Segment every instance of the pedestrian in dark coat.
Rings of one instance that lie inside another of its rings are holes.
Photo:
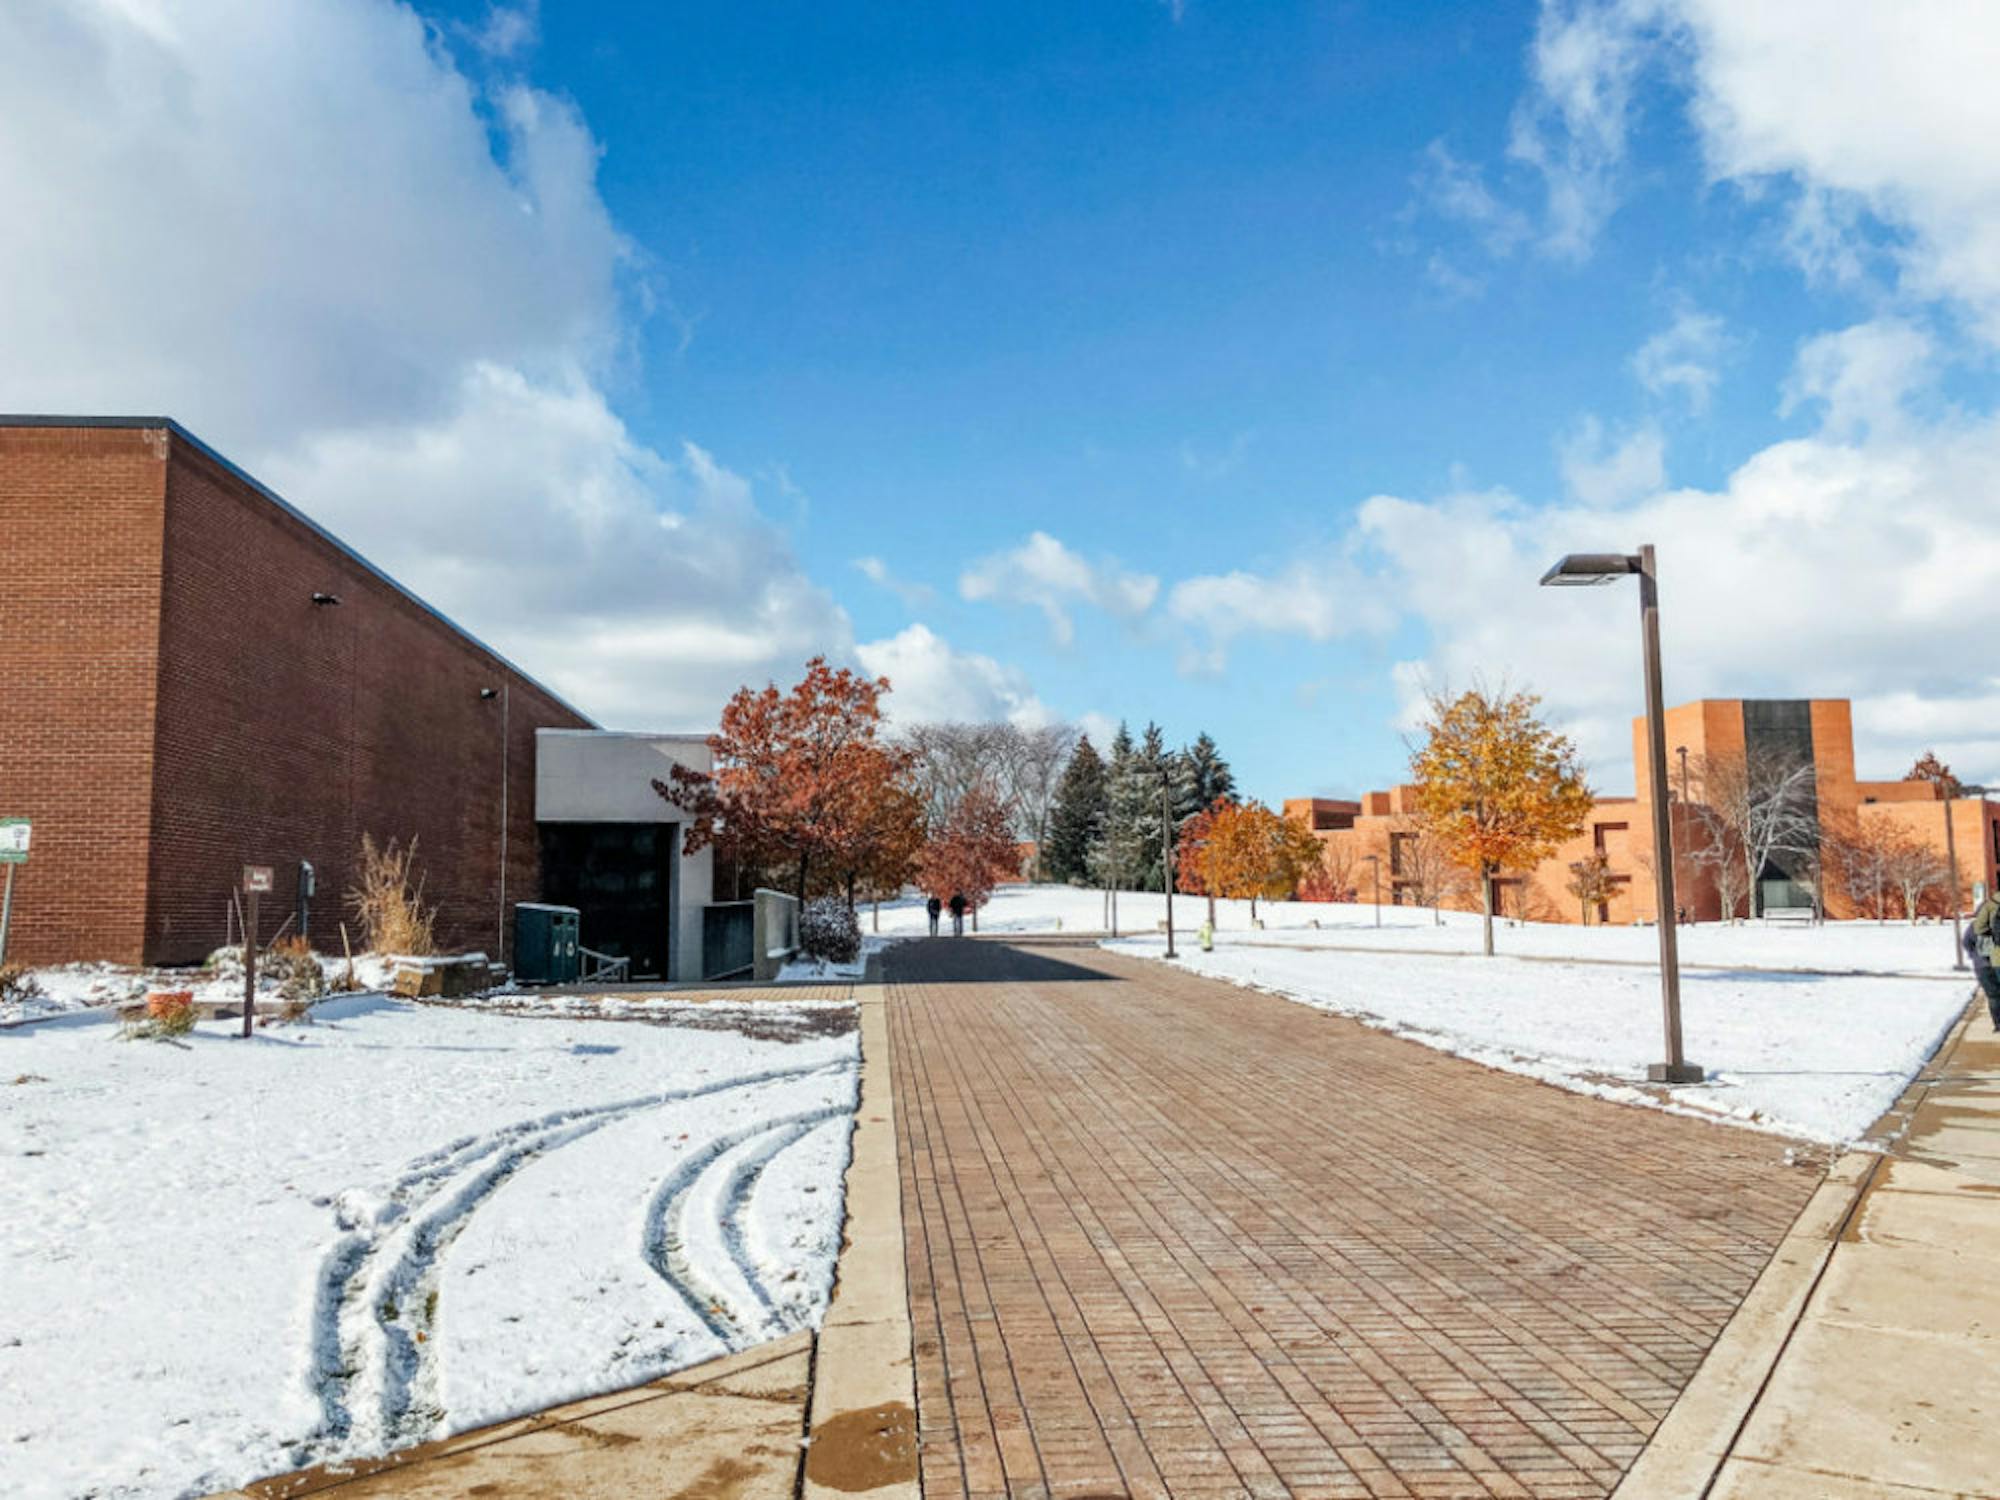
[[[929,922],[929,935],[934,938],[938,935],[942,904],[939,898],[934,895],[927,900],[927,910]]]
[[[949,905],[952,916],[954,937],[963,936],[964,930],[964,916],[967,905],[965,897],[960,893],[954,893],[950,899]]]
[[[1996,972],[1996,951],[2000,951],[2000,892],[1987,895],[1975,910],[1964,937],[1965,947],[1973,962],[1975,976],[1988,1004],[1990,1018],[1996,1032],[2000,1034],[2000,972]]]

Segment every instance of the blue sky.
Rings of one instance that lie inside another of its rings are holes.
[[[1541,689],[1614,790],[1629,784],[1624,721],[1638,708],[1631,598],[1537,592],[1534,576],[1556,550],[1661,545],[1673,694],[1854,696],[1865,770],[1891,775],[1927,744],[2000,775],[2000,684],[1969,643],[2000,611],[2000,556],[1959,539],[1978,520],[1993,428],[1996,288],[1981,249],[1999,224],[1979,69],[1999,60],[1989,16],[1968,5],[1947,49],[1863,4],[1732,7],[1705,0],[1460,4],[617,5],[507,6],[304,0],[230,32],[194,0],[166,0],[161,21],[97,0],[73,24],[2,21],[0,89],[50,112],[39,153],[0,158],[0,183],[51,199],[95,85],[118,88],[76,149],[100,169],[181,128],[188,194],[241,210],[212,306],[240,358],[203,365],[137,304],[106,335],[127,361],[0,361],[3,404],[170,409],[593,711],[622,723],[698,724],[734,681],[793,673],[812,648],[891,673],[907,711],[1161,721],[1174,738],[1209,730],[1260,796],[1360,789],[1394,779],[1422,689],[1488,678]],[[11,251],[74,268],[68,229],[16,222]],[[75,293],[84,319],[122,268],[94,242]],[[0,299],[0,332],[53,344],[45,311]],[[579,515],[587,553],[552,583],[545,559]],[[213,232],[159,207],[168,241]],[[162,198],[157,167],[124,191]],[[209,261],[192,242],[180,294]]]

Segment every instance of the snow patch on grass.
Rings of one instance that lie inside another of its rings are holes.
[[[1966,981],[1925,977],[1838,977],[1748,969],[1683,972],[1682,1005],[1685,1053],[1711,1073],[1703,1085],[1665,1089],[1645,1083],[1645,1067],[1665,1053],[1657,969],[1593,963],[1276,948],[1232,939],[1206,954],[1181,945],[1180,967],[1344,1015],[1449,1053],[1577,1091],[1831,1144],[1854,1142],[1892,1104],[1961,1012],[1970,991]],[[1149,937],[1104,943],[1107,949],[1137,957],[1163,959],[1164,941]]]
[[[820,1318],[840,1236],[841,1181],[858,1084],[857,1038],[832,1007],[765,1001],[739,1008],[764,1026],[754,1037],[723,1027],[717,1006],[683,1006],[690,1024],[607,1024],[607,1010],[520,1017],[468,1005],[414,1005],[379,996],[336,996],[315,1009],[315,1024],[234,1036],[235,1022],[199,1024],[180,1048],[125,1044],[102,1013],[71,1014],[0,1036],[0,1085],[0,1390],[0,1441],[8,1495],[195,1496],[317,1460],[354,1457],[647,1379]]]

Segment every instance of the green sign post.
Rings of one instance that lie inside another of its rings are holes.
[[[0,865],[6,865],[5,894],[0,896],[0,962],[4,962],[12,909],[15,867],[27,862],[31,838],[31,823],[29,819],[17,817],[0,817]]]

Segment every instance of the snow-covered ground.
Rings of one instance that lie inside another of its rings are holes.
[[[509,997],[518,1014],[359,996],[325,1002],[312,1025],[270,1027],[243,1041],[230,1022],[201,1026],[182,1043],[122,1040],[103,1014],[72,1015],[0,1033],[0,1487],[9,1496],[194,1496],[305,1463],[380,1450],[649,1378],[818,1320],[837,1252],[858,1059],[850,1007],[760,1004],[749,1036],[718,1008],[657,1001],[613,1009],[667,1025],[600,1019],[570,998]]]
[[[238,950],[221,950],[210,965],[187,968],[146,968],[102,962],[79,962],[34,968],[30,973],[36,993],[22,998],[0,997],[0,1028],[45,1017],[136,1002],[153,990],[190,990],[197,1005],[241,1002],[245,977]],[[389,956],[358,955],[352,960],[354,988],[365,991],[386,990],[397,959]],[[318,963],[330,986],[345,980],[348,962],[336,956],[318,955]],[[258,995],[260,1006],[279,997],[279,980],[260,970]]]
[[[1495,957],[1289,949],[1235,941],[1232,934],[1207,954],[1186,940],[1177,944],[1183,967],[1348,1015],[1442,1050],[1603,1097],[1721,1118],[1836,1145],[1857,1139],[1893,1102],[1965,1005],[1971,982],[1932,977],[1822,976],[1757,969],[1683,971],[1682,1008],[1685,1054],[1713,1075],[1701,1086],[1661,1090],[1644,1086],[1645,1065],[1665,1056],[1657,968]],[[1163,958],[1164,939],[1150,936],[1105,944],[1115,952]]]
[[[1353,905],[1258,903],[1263,929],[1251,929],[1248,903],[1220,902],[1214,952],[1201,953],[1195,930],[1207,914],[1205,900],[1176,897],[1177,947],[1186,968],[1345,1014],[1449,1052],[1587,1093],[1729,1120],[1825,1143],[1854,1141],[1890,1106],[1964,1006],[1972,981],[1952,973],[1950,927],[1862,922],[1805,927],[1710,924],[1681,929],[1684,1052],[1714,1075],[1703,1086],[1663,1090],[1644,1085],[1645,1066],[1664,1056],[1655,929],[1499,922],[1494,960],[1479,957],[1480,921],[1476,915],[1387,908]],[[1004,887],[980,916],[982,932],[1098,932],[1105,921],[1102,893],[1049,886]],[[1163,897],[1124,892],[1119,899],[1122,938],[1105,946],[1138,957],[1163,958]],[[883,931],[923,931],[927,920],[920,903],[883,907]]]
[[[1679,931],[1682,963],[1851,972],[1949,973],[1953,960],[1949,924],[1849,922],[1797,926],[1753,923],[1684,925]],[[1256,904],[1264,929],[1252,929],[1248,902],[1218,902],[1217,941],[1232,944],[1297,945],[1459,953],[1478,953],[1482,926],[1478,914],[1444,911],[1437,922],[1429,910],[1384,906],[1379,929],[1372,905],[1286,902]],[[1514,923],[1496,920],[1496,950],[1502,954],[1655,963],[1659,936],[1653,927]],[[978,916],[981,933],[1098,932],[1105,929],[1103,894],[1063,886],[1003,886]],[[1161,894],[1125,892],[1117,898],[1121,934],[1151,933],[1166,914]],[[921,902],[907,900],[881,906],[881,932],[914,935],[926,931],[927,918]],[[1177,895],[1173,906],[1176,930],[1191,937],[1207,915],[1205,899]]]

